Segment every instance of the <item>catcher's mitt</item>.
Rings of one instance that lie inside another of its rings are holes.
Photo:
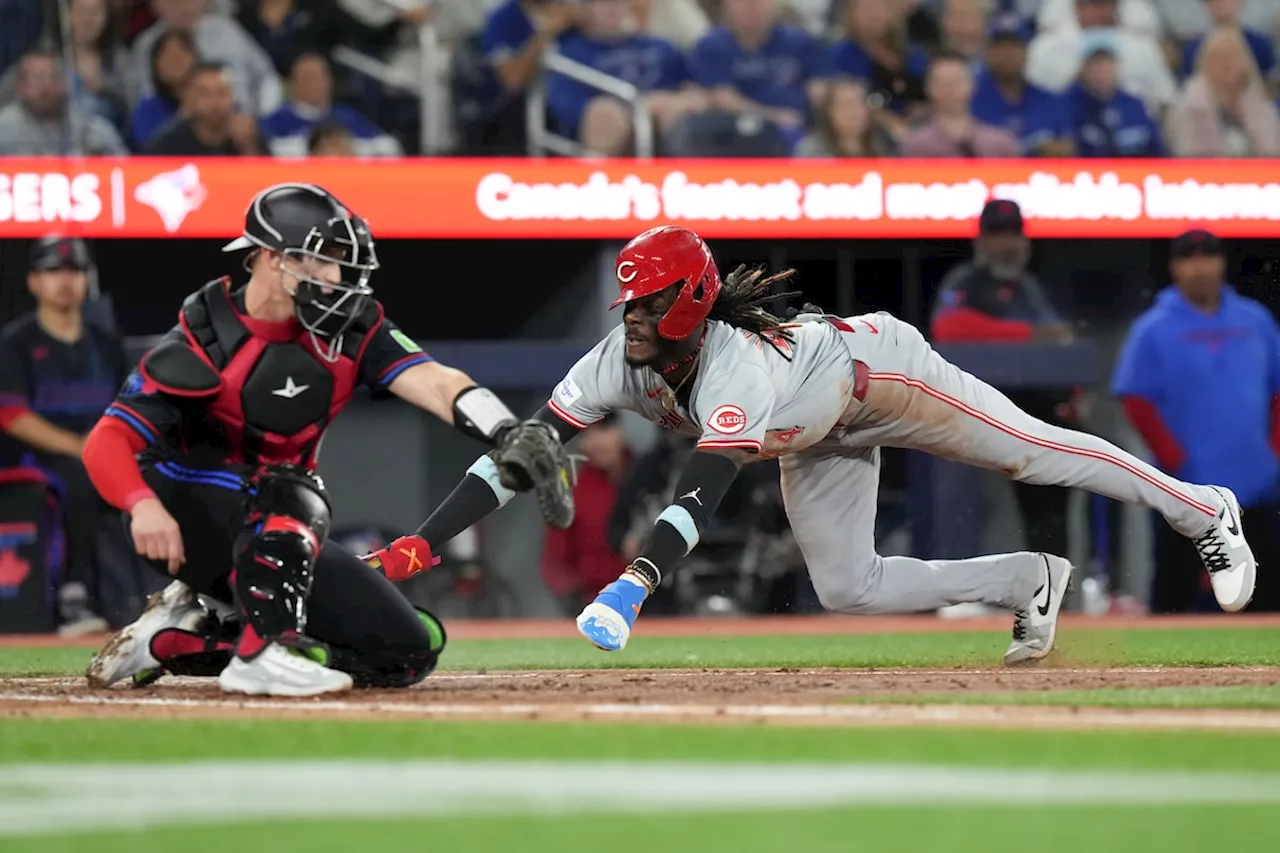
[[[574,472],[570,458],[553,427],[537,420],[527,420],[511,428],[504,436],[492,455],[503,485],[515,491],[534,491],[541,512],[547,524],[556,529],[567,529],[574,520]]]

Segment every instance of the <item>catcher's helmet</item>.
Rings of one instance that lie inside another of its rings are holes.
[[[369,279],[378,266],[373,239],[367,224],[338,201],[331,193],[314,184],[285,183],[268,187],[257,194],[247,208],[243,235],[223,247],[227,252],[245,249],[268,249],[299,260],[309,257],[328,263],[337,263],[342,271],[339,283],[320,280],[307,275],[305,270],[290,268],[288,274],[299,281],[294,295],[295,312],[302,325],[315,336],[328,338],[328,347],[316,346],[331,360],[337,360],[342,336],[361,313],[372,294]]]
[[[662,226],[645,232],[632,240],[619,252],[616,271],[620,292],[610,308],[656,293],[676,285],[681,285],[679,294],[658,324],[658,332],[663,338],[674,340],[688,338],[708,315],[719,293],[721,285],[719,273],[709,248],[699,236],[690,230],[673,226]]]

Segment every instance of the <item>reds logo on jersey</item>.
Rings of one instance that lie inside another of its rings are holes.
[[[727,435],[733,435],[743,432],[747,425],[747,419],[743,410],[735,405],[722,405],[713,411],[707,421],[707,426],[716,432]]]

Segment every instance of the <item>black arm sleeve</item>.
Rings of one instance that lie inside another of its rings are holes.
[[[578,434],[581,430],[553,413],[545,404],[535,415],[533,419],[550,425],[555,428],[562,444],[566,444],[571,439]]]
[[[682,519],[669,521],[660,517],[641,552],[641,556],[651,562],[661,572],[675,566],[692,548],[737,475],[740,464],[734,459],[721,453],[698,451],[693,454],[676,486],[676,498],[668,511]],[[687,529],[690,519],[693,526],[692,530]],[[679,513],[681,508],[688,514]]]

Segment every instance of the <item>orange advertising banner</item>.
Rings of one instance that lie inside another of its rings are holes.
[[[127,158],[118,159],[0,158],[0,237],[36,237],[56,230],[88,237],[221,238],[237,235],[247,203],[259,188],[288,180],[322,184],[367,219],[376,236],[384,238],[558,238],[625,239],[659,223],[683,224],[710,238],[954,238],[972,236],[980,206],[992,196],[1020,202],[1030,236],[1050,238],[1166,238],[1196,224],[1211,228],[1225,237],[1280,237],[1280,160],[1218,161],[1168,160],[663,160],[479,159],[324,160]]]

